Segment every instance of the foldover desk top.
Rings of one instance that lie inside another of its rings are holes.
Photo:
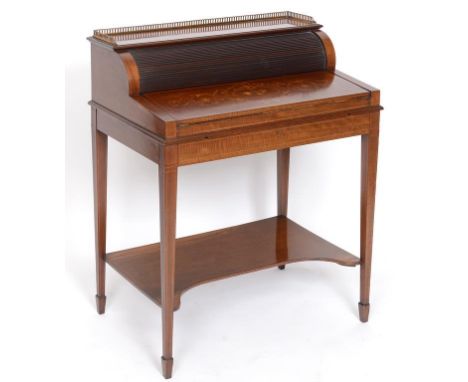
[[[322,72],[315,72],[215,85],[148,93],[137,98],[145,104],[151,112],[167,122],[174,121],[179,129],[178,135],[184,136],[194,132],[203,132],[241,125],[254,118],[261,118],[261,122],[314,115],[370,106],[370,91],[334,73]],[[208,126],[209,121],[217,124]]]

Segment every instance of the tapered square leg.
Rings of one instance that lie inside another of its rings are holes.
[[[370,308],[369,302],[372,250],[374,213],[378,149],[379,131],[379,113],[373,113],[371,116],[371,125],[369,135],[362,135],[361,146],[361,210],[360,243],[360,290],[359,317],[362,322],[367,322]]]
[[[96,275],[97,291],[96,298],[97,310],[99,314],[103,314],[105,311],[106,298],[105,293],[105,280],[106,232],[107,191],[107,167],[108,145],[108,137],[97,129],[97,112],[96,108],[92,108],[92,141],[93,163],[94,197],[95,223],[95,240],[96,262]]]
[[[290,155],[290,148],[285,149],[277,150],[277,212],[278,216],[287,216],[288,204],[289,175]],[[277,267],[281,270],[285,270],[285,265],[281,265]]]
[[[277,210],[278,216],[287,216],[288,204],[289,173],[290,155],[290,148],[285,148],[287,149],[277,150]]]
[[[164,378],[171,378],[172,374],[173,361],[172,352],[173,330],[174,297],[175,277],[176,210],[177,190],[177,146],[166,146],[161,151],[161,156],[159,166],[160,210],[161,247],[161,266],[162,314],[163,344],[162,370]]]

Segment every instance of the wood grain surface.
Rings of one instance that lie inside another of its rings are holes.
[[[289,106],[302,106],[311,108],[310,114],[322,111],[322,108],[326,111],[342,109],[342,104],[335,99],[341,97],[356,98],[357,106],[366,105],[370,102],[358,102],[369,98],[369,92],[351,82],[326,71],[315,72],[238,82],[169,91],[154,92],[144,95],[151,105],[163,107],[177,122],[194,123],[221,115],[234,116]],[[329,106],[324,101],[328,99]],[[319,102],[316,106],[314,102]]]
[[[281,216],[184,238],[177,239],[176,246],[177,255],[176,260],[174,310],[180,306],[180,295],[185,291],[200,284],[241,274],[295,262],[316,260],[334,262],[341,265],[354,266],[360,264],[358,258],[310,232],[287,218]],[[160,252],[159,243],[108,254],[107,261],[111,266],[157,304],[161,305]]]
[[[96,244],[97,306],[99,314],[105,310],[105,261],[162,308],[162,373],[165,378],[172,377],[174,310],[179,307],[181,294],[190,288],[208,282],[273,267],[283,269],[287,263],[320,260],[350,266],[360,265],[360,288],[359,315],[362,322],[368,321],[373,228],[379,131],[380,91],[335,69],[336,59],[332,41],[311,17],[285,12],[138,27],[100,30],[91,38],[92,76],[92,116]],[[315,235],[287,218],[290,147],[348,137],[362,135],[361,164],[361,246],[359,258]],[[277,150],[277,217],[184,238],[176,239],[177,172],[181,166],[261,152]],[[113,138],[159,165],[159,187],[161,243],[106,254],[107,137]]]

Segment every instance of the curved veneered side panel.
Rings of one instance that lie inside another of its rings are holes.
[[[128,94],[131,96],[136,96],[140,94],[140,76],[138,67],[132,55],[127,52],[119,54],[126,71],[128,79]]]
[[[131,56],[127,53],[117,53],[113,50],[98,43],[92,43],[91,48],[92,84],[92,100],[99,105],[111,110],[141,126],[161,136],[167,135],[166,122],[161,120],[151,113],[141,100],[131,97],[139,94],[139,84],[138,69]]]
[[[303,30],[299,31],[276,33],[261,35],[185,43],[181,43],[129,49],[127,54],[132,56],[134,63],[126,56],[129,74],[134,72],[133,65],[137,66],[137,72],[139,76],[139,94],[166,90],[211,85],[316,71],[328,70],[331,64],[329,48],[331,46],[318,31]],[[133,92],[137,88],[131,84],[130,88]]]
[[[329,71],[333,72],[335,69],[336,61],[335,50],[332,42],[329,36],[324,32],[320,30],[315,32],[317,35],[321,40],[323,45],[326,52],[326,62],[327,60],[326,69]]]

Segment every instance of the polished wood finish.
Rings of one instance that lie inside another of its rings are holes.
[[[99,127],[99,131],[109,136],[156,163],[160,163],[161,141],[155,137],[150,135],[143,129],[137,125],[126,120],[117,114],[112,112],[108,109],[98,106],[97,107],[97,118]]]
[[[277,210],[278,216],[287,216],[288,202],[289,175],[290,151],[291,149],[287,148],[286,149],[278,150],[277,153],[277,202],[278,200]]]
[[[277,150],[277,210],[278,216],[287,216],[288,202],[289,176],[290,150],[288,147],[287,149]],[[286,265],[282,264],[277,267],[281,270],[284,270]]]
[[[330,114],[342,111],[369,107],[369,92],[358,86],[332,73],[324,71],[314,72],[223,84],[150,93],[145,94],[141,98],[147,101],[149,107],[154,106],[153,114],[157,114],[159,110],[164,109],[177,126],[177,136],[182,137],[241,127],[247,125],[254,125],[265,123],[323,114]],[[158,117],[164,120],[164,115]],[[329,102],[333,98],[335,102]]]
[[[370,85],[351,76],[340,71],[335,69],[334,71],[335,75],[344,79],[356,85],[369,92],[372,99],[371,105],[379,105],[379,93],[380,93],[378,89]]]
[[[105,280],[106,234],[107,195],[107,165],[108,139],[106,135],[96,129],[97,121],[97,111],[94,107],[92,110],[92,140],[94,195],[95,229],[96,274],[97,291],[96,298],[97,312],[102,315],[105,311],[106,298],[105,291]]]
[[[163,374],[165,378],[170,378],[172,374],[172,366],[173,362],[172,355],[173,317],[175,274],[176,226],[177,179],[177,146],[172,145],[164,147],[161,154],[159,170],[160,204],[160,229],[161,243],[160,247],[161,291],[162,322],[163,330]]]
[[[174,289],[175,293],[173,309],[178,309],[180,305],[180,296],[189,289],[201,284],[242,274],[295,262],[308,261],[325,261],[352,267],[360,264],[359,258],[335,246],[283,216],[272,218],[178,239],[176,241],[176,276]],[[107,254],[107,261],[110,265],[158,305],[162,304],[159,265],[161,247],[158,243]]]
[[[142,42],[151,33],[145,27],[133,36],[139,36],[143,46],[121,49],[112,42],[107,44],[100,40],[102,30],[90,38],[92,59],[92,84],[93,102],[114,111],[118,111],[119,115],[161,137],[172,138],[177,136],[172,107],[167,107],[159,102],[160,91],[151,93],[147,91],[158,84],[147,86],[144,77],[150,81],[158,73],[162,71],[166,74],[159,78],[159,82],[168,80],[166,88],[181,78],[186,79],[176,87],[193,87],[194,75],[184,77],[188,71],[193,70],[201,59],[205,59],[203,46],[220,43],[213,34],[211,39],[203,39],[205,43],[192,42],[190,53],[194,58],[188,62],[183,51],[187,45],[170,39],[162,46]],[[271,49],[276,49],[275,53],[267,50],[260,54],[259,50],[265,48],[263,43],[253,50],[254,54],[246,52],[239,64],[244,70],[225,70],[227,66],[238,56],[223,56],[223,48],[219,59],[213,62],[211,73],[219,73],[218,78],[214,75],[203,77],[205,82],[196,82],[197,86],[212,84],[215,77],[217,84],[236,82],[243,78],[253,80],[264,77],[267,72],[271,77],[281,74],[302,73],[331,70],[334,57],[334,48],[324,34],[316,34],[321,26],[306,16],[288,13],[288,20],[304,18],[303,21],[306,25],[286,31],[281,29],[269,34],[262,34],[262,39],[290,38],[294,41],[302,36],[314,36],[318,42],[312,50],[312,42],[304,41],[294,54],[289,44],[273,44]],[[232,32],[222,40],[223,44],[239,42],[240,48],[259,36],[256,31],[250,29],[251,24],[239,20],[243,33]],[[292,81],[285,83],[274,81],[271,85],[266,80],[267,89],[257,89],[261,83],[245,84],[239,89],[245,97],[251,91],[242,87],[253,87],[252,91],[263,92],[269,88],[294,85]],[[126,41],[131,35],[122,28],[118,28],[111,32],[113,38],[119,36]],[[191,128],[184,129],[182,135],[211,131],[192,124]],[[175,98],[181,97],[183,103],[201,97],[194,94],[176,95]],[[278,25],[278,17],[281,25],[284,16],[274,16],[272,25]],[[315,85],[306,80],[306,84],[300,79],[295,86]],[[280,56],[284,60],[294,60],[289,63],[277,62]],[[240,121],[237,117],[236,122],[245,126],[249,121]],[[213,122],[222,127],[219,118],[214,118]],[[186,32],[177,30],[173,35],[178,36]],[[268,121],[259,114],[257,120]],[[174,51],[182,57],[176,60]],[[164,35],[171,36],[170,31],[164,31]],[[227,119],[235,117],[231,111]],[[263,106],[268,105],[270,100],[266,99]],[[303,104],[302,112],[309,107]],[[205,122],[208,122],[209,115],[205,115]],[[172,49],[173,53],[167,53],[166,49]],[[144,56],[150,51],[155,52],[151,55]],[[161,62],[165,56],[168,63]],[[297,110],[298,104],[291,107]],[[223,89],[211,89],[217,92]],[[300,58],[304,52],[309,53]],[[184,105],[178,110],[188,107]]]
[[[335,69],[336,61],[335,50],[333,44],[331,40],[327,34],[321,30],[319,30],[315,32],[316,34],[321,40],[324,46],[326,54],[327,61],[326,70],[333,72]]]
[[[167,117],[164,122],[152,112],[146,108],[145,101],[137,97],[130,96],[134,91],[131,84],[136,84],[138,80],[135,76],[135,71],[128,67],[128,62],[119,54],[100,43],[91,43],[91,50],[92,90],[92,102],[97,106],[106,108],[115,112],[124,118],[140,126],[146,130],[162,136],[170,136],[170,129],[171,123]]]
[[[105,307],[105,261],[162,308],[162,372],[165,378],[171,378],[174,359],[172,346],[174,311],[179,307],[181,293],[203,283],[272,267],[283,269],[286,263],[315,260],[328,261],[347,266],[360,265],[360,285],[359,318],[364,322],[368,320],[379,126],[380,91],[335,69],[336,59],[332,41],[312,18],[287,12],[137,27],[98,30],[90,39],[92,64],[92,120],[96,241],[97,301],[98,312],[103,314]],[[288,219],[288,195],[290,147],[360,135],[362,139],[360,259],[317,236]],[[181,166],[261,152],[277,150],[277,217],[176,240],[177,172]],[[159,191],[161,243],[106,254],[106,207],[107,137],[113,138],[159,165]]]
[[[361,258],[360,277],[360,291],[359,314],[361,322],[368,322],[369,308],[370,281],[372,252],[374,211],[378,150],[379,128],[379,113],[370,114],[371,126],[369,134],[362,136],[361,141],[361,213],[360,254]]]
[[[359,135],[366,134],[369,128],[369,114],[353,114],[349,112],[333,119],[327,119],[321,116],[304,119],[299,119],[292,122],[282,122],[263,124],[241,134],[221,135],[195,141],[180,142],[179,147],[179,162],[180,166],[261,152],[281,149],[294,146]]]
[[[137,96],[140,92],[140,72],[135,61],[134,57],[129,52],[125,52],[120,55],[121,59],[127,73],[128,81],[128,95],[133,96]]]

